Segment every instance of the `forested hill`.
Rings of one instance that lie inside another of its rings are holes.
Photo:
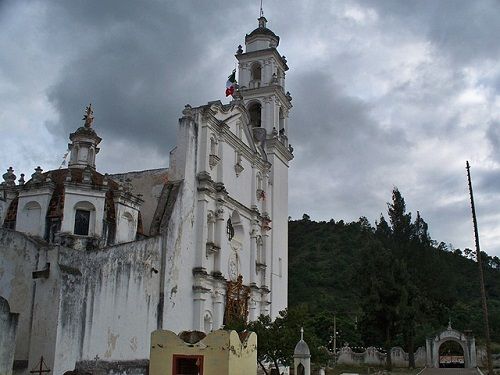
[[[447,326],[450,318],[453,327],[461,331],[471,330],[480,342],[484,332],[483,326],[478,269],[474,254],[469,250],[450,249],[444,244],[431,239],[425,222],[418,213],[413,220],[411,213],[406,212],[404,200],[398,190],[394,190],[386,219],[382,216],[373,226],[363,217],[358,222],[346,223],[342,221],[314,222],[305,214],[302,220],[289,221],[289,309],[303,306],[311,317],[321,317],[323,330],[331,331],[333,314],[337,314],[337,329],[341,331],[339,341],[355,345],[402,346],[406,349],[423,345],[426,337]],[[500,259],[483,254],[492,340],[500,344]],[[317,332],[323,336],[333,332]]]

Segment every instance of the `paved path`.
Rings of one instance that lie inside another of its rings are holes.
[[[420,374],[423,375],[479,375],[479,372],[475,369],[453,368],[427,368]]]

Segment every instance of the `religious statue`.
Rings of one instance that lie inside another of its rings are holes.
[[[84,125],[86,128],[90,128],[94,119],[93,112],[91,105],[90,103],[86,108],[84,116],[82,120],[86,121],[85,122]]]

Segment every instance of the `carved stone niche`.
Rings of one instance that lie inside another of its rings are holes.
[[[217,165],[220,160],[220,157],[214,154],[210,154],[209,157],[209,165],[211,169]]]

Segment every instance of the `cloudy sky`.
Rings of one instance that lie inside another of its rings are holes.
[[[373,223],[386,209],[393,187],[399,187],[411,212],[419,211],[429,224],[432,237],[459,248],[474,247],[464,161],[471,161],[482,249],[500,256],[500,41],[500,2],[496,0],[378,0],[366,1],[332,0],[263,0],[269,27],[281,37],[279,49],[288,59],[287,89],[292,93],[294,107],[290,115],[290,137],[296,153],[290,169],[290,216],[298,219],[306,212],[315,220],[355,220],[364,215]],[[185,104],[200,105],[217,98],[225,102],[224,89],[227,76],[235,65],[234,53],[246,34],[256,27],[260,1],[168,0],[134,1],[0,0],[0,169],[15,168],[17,176],[22,172],[29,176],[38,164],[45,170],[59,168],[67,146],[69,132],[80,126],[84,107],[91,101],[95,112],[95,129],[103,139],[97,162],[100,172],[118,172],[168,166],[168,152],[175,144],[177,121]]]

